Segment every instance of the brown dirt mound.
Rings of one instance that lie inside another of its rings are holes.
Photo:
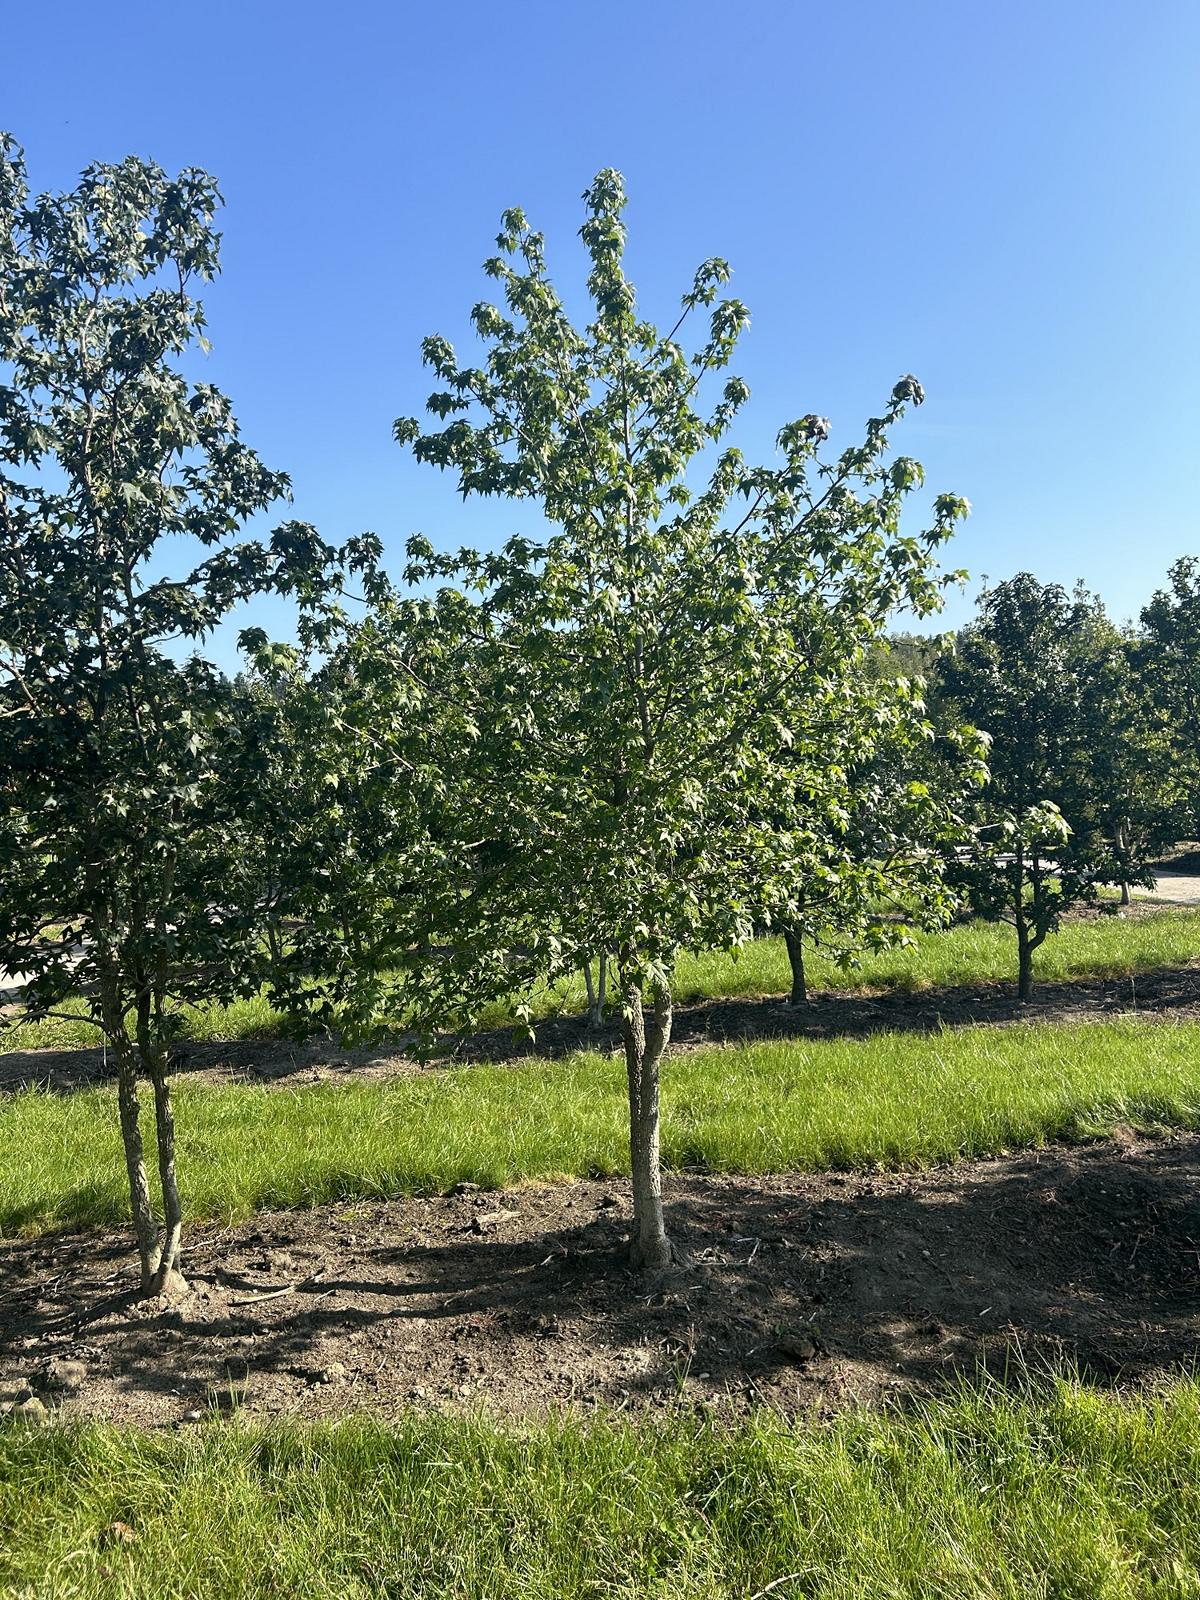
[[[1193,1361],[1200,1346],[1200,1136],[1124,1137],[1088,1146],[1042,1151],[917,1175],[676,1176],[668,1181],[669,1224],[688,1262],[657,1280],[629,1272],[622,1253],[628,1215],[624,1184],[601,1182],[275,1213],[192,1241],[186,1263],[192,1294],[167,1309],[130,1302],[133,1263],[125,1236],[90,1233],[0,1244],[0,1393],[19,1402],[27,1392],[67,1413],[158,1425],[181,1424],[217,1407],[318,1417],[361,1408],[389,1414],[407,1406],[485,1406],[503,1414],[535,1413],[565,1402],[619,1407],[704,1402],[734,1409],[765,1402],[788,1412],[832,1408],[892,1391],[928,1392],[959,1372],[1071,1358],[1095,1381],[1139,1380]]]

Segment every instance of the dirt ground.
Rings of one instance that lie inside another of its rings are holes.
[[[1200,1136],[1120,1137],[915,1175],[803,1175],[761,1180],[691,1173],[668,1180],[669,1228],[687,1256],[679,1270],[653,1279],[625,1267],[626,1185],[597,1181],[489,1194],[462,1187],[449,1196],[265,1214],[238,1228],[194,1232],[186,1256],[191,1293],[173,1307],[131,1301],[134,1264],[126,1234],[76,1234],[0,1244],[0,1394],[5,1404],[33,1397],[68,1414],[183,1427],[223,1408],[314,1417],[365,1409],[389,1415],[407,1407],[483,1407],[502,1414],[539,1413],[563,1404],[637,1408],[701,1402],[736,1410],[764,1403],[787,1412],[825,1411],[892,1393],[928,1391],[982,1362],[997,1371],[1071,1358],[1096,1382],[1138,1381],[1194,1361],[1200,1349]]]

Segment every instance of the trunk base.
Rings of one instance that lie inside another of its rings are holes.
[[[141,1283],[141,1298],[155,1302],[164,1309],[178,1304],[190,1296],[191,1286],[178,1268],[173,1268],[164,1273],[159,1269],[149,1274],[143,1273]]]
[[[669,1239],[665,1236],[645,1243],[635,1236],[630,1245],[630,1263],[636,1271],[663,1271],[678,1263],[681,1259]]]
[[[191,1289],[186,1279],[178,1269],[172,1269],[160,1279],[157,1274],[148,1291],[157,1299],[168,1305],[176,1304],[190,1295]]]

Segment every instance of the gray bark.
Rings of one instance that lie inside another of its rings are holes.
[[[1029,1002],[1033,996],[1032,944],[1020,929],[1018,935],[1018,955],[1019,961],[1018,984],[1018,997],[1021,1002]]]
[[[672,1261],[672,1248],[665,1229],[661,1188],[659,1067],[670,1033],[672,1014],[670,990],[655,987],[649,1018],[645,1012],[641,987],[632,983],[624,985],[622,1013],[630,1108],[631,1163],[634,1213],[631,1259],[636,1268],[665,1269]]]
[[[1028,921],[1024,896],[1025,868],[1023,852],[1019,847],[1015,854],[1014,924],[1016,929],[1018,945],[1018,1000],[1023,1003],[1031,1000],[1033,993],[1033,980],[1032,957],[1034,942]],[[1034,892],[1036,896],[1038,886],[1035,857],[1034,874]]]
[[[179,1267],[182,1229],[182,1212],[177,1180],[174,1125],[170,1089],[168,1061],[160,1047],[151,1073],[154,1092],[159,1171],[164,1211],[164,1224],[152,1291],[159,1294],[180,1292],[187,1287]]]
[[[164,1211],[163,1227],[158,1243],[158,1256],[150,1289],[155,1294],[182,1292],[186,1286],[178,1267],[182,1232],[182,1214],[177,1182],[174,1126],[169,1079],[169,1064],[162,1034],[162,992],[157,987],[154,996],[143,986],[136,1008],[137,1044],[140,1063],[153,1088],[159,1175]]]
[[[586,1021],[589,1027],[596,1028],[603,1026],[605,1015],[607,970],[607,953],[602,951],[598,958],[596,983],[593,982],[590,960],[585,963],[584,972],[588,1001]]]
[[[115,983],[102,976],[100,986],[101,1011],[104,1030],[117,1058],[119,1118],[128,1180],[133,1226],[140,1259],[141,1285],[144,1292],[153,1292],[160,1255],[158,1231],[148,1180],[140,1122],[140,1106],[137,1084],[137,1066],[134,1048],[125,1028],[123,1011]]]

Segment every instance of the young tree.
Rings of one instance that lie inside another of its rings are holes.
[[[180,1003],[250,993],[262,979],[261,910],[245,818],[265,769],[253,703],[200,656],[181,657],[175,642],[202,640],[238,603],[270,590],[312,605],[311,636],[323,636],[334,616],[321,610],[331,555],[307,526],[285,523],[267,542],[230,542],[247,519],[287,493],[287,479],[266,469],[240,438],[228,401],[212,386],[188,382],[180,361],[203,340],[204,314],[191,289],[218,270],[217,191],[211,177],[190,168],[174,178],[138,158],[89,168],[74,191],[29,199],[21,151],[6,137],[0,147],[0,670],[4,682],[0,747],[0,853],[6,863],[0,909],[0,967],[25,974],[24,1007],[31,1016],[51,1016],[74,991],[82,993],[116,1063],[120,1121],[143,1289],[160,1293],[179,1285],[182,1212],[176,1170],[168,1055]],[[139,1078],[152,1085],[162,1219],[156,1217],[140,1123]],[[181,577],[163,575],[173,534],[200,550]]]
[[[959,873],[975,911],[1011,922],[1018,940],[1018,997],[1027,1002],[1033,994],[1033,955],[1070,905],[1094,901],[1101,883],[1118,881],[1134,864],[1119,861],[1101,826],[1096,804],[1098,781],[1093,762],[1093,722],[1087,694],[1089,664],[1095,660],[1098,614],[1095,602],[1081,589],[1072,597],[1057,584],[1042,585],[1026,572],[983,592],[978,618],[959,633],[955,647],[941,667],[942,690],[958,715],[980,727],[989,737],[988,764],[992,780],[983,794],[974,844]]]
[[[420,847],[401,841],[393,881],[421,872],[420,900],[396,897],[388,953],[404,970],[403,1003],[431,1021],[580,967],[600,950],[612,951],[629,1085],[635,1262],[660,1268],[672,1257],[663,1217],[659,1153],[659,1067],[671,1033],[673,972],[679,949],[742,943],[818,861],[810,829],[773,821],[835,806],[846,745],[859,737],[845,724],[865,655],[896,605],[928,612],[941,598],[931,554],[966,509],[963,501],[942,495],[926,534],[900,533],[901,503],[922,481],[916,462],[889,456],[888,429],[922,393],[915,379],[903,378],[862,442],[825,466],[815,458],[828,424],[809,414],[779,434],[780,464],[756,468],[721,443],[748,393],[741,379],[726,378],[714,405],[701,409],[700,386],[727,365],[747,314],[738,300],[719,298],[729,268],[717,259],[701,266],[668,335],[641,318],[623,268],[625,195],[618,173],[604,171],[587,191],[584,228],[593,319],[581,329],[570,320],[547,275],[542,239],[517,210],[507,212],[488,274],[500,285],[504,306],[476,305],[471,320],[488,347],[482,366],[461,365],[445,338],[426,339],[423,355],[440,382],[427,407],[444,427],[402,418],[395,431],[420,459],[454,472],[461,493],[534,501],[550,527],[544,537],[514,536],[495,553],[439,556],[423,538],[411,541],[408,574],[428,595],[387,607],[355,643],[355,674],[392,675],[407,711],[394,734],[387,719],[375,723],[381,748],[420,799]],[[707,313],[707,330],[690,359],[679,340],[690,316]]]

